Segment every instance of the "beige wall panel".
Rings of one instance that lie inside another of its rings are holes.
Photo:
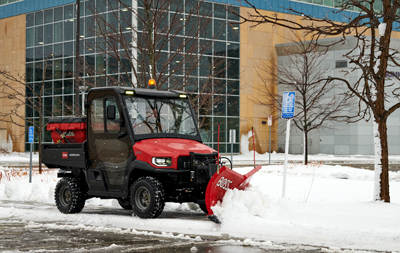
[[[25,15],[19,15],[21,16],[12,17],[0,20],[0,69],[3,70],[10,71],[13,76],[24,75],[25,71]],[[16,125],[10,123],[0,122],[0,129],[7,129],[7,136],[5,139],[11,138],[13,143],[13,151],[24,152],[24,138],[25,128],[16,126]],[[0,102],[0,110],[3,112],[7,112],[14,104],[14,100],[2,99]],[[18,88],[24,96],[25,89],[23,85],[17,84],[12,85],[19,85]],[[25,113],[25,108],[22,105],[18,110],[23,116]],[[18,124],[24,125],[24,120],[18,120]],[[1,144],[0,146],[5,146]]]
[[[253,67],[253,60],[251,59],[248,60],[250,63],[246,66],[241,67],[241,82],[243,79],[243,85],[246,86],[251,85],[251,87],[254,80],[255,75],[255,71]]]
[[[250,82],[246,83],[241,83],[240,86],[241,86],[240,89],[240,96],[253,95],[253,88]],[[245,73],[248,74],[248,72]],[[241,106],[242,108],[242,103]]]
[[[242,49],[242,43],[248,44],[248,29],[244,29],[246,30],[240,30],[240,36],[241,46],[240,46]],[[241,27],[243,27],[246,25],[241,25]],[[242,40],[243,38],[243,42]]]
[[[259,60],[273,60],[276,56],[277,55],[272,52],[275,50],[275,45],[271,46],[261,45],[255,45],[254,47],[254,51],[253,58]]]
[[[257,32],[268,33],[272,33],[272,28],[274,28],[270,25],[266,26],[267,25],[260,25],[253,27],[253,29],[252,30]]]
[[[241,24],[241,104],[241,134],[247,134],[253,126],[256,137],[256,150],[259,154],[268,152],[269,146],[269,129],[268,125],[263,125],[261,121],[267,121],[268,115],[277,115],[277,112],[272,109],[265,106],[259,105],[257,101],[261,101],[267,99],[261,96],[260,91],[265,85],[262,81],[257,71],[260,65],[266,63],[277,64],[277,55],[275,45],[278,44],[290,42],[291,37],[293,37],[293,32],[288,29],[268,24],[264,24],[252,28],[250,23]],[[277,123],[275,117],[272,128],[271,147],[272,151],[277,151]],[[298,20],[298,16],[283,14],[277,14],[281,18],[288,18],[292,20]],[[254,10],[242,7],[241,14],[246,15]],[[253,54],[250,53],[250,48],[253,48]],[[263,13],[272,13],[267,11],[263,11]]]
[[[6,19],[5,30],[5,37],[8,38],[13,38],[14,32],[13,34],[14,29],[13,20],[9,18]]]
[[[250,56],[254,54],[254,46],[250,44],[246,44],[245,48],[241,53],[241,55],[244,54],[246,55],[246,60],[247,61],[243,62],[244,65],[246,65],[248,64],[247,60],[247,56]],[[242,66],[242,62],[241,60],[240,63]]]
[[[5,35],[5,20],[3,19],[4,20],[0,20],[0,34]]]
[[[252,28],[250,23],[246,23],[241,26],[241,83],[241,125],[241,135],[246,134],[250,131],[252,127],[254,128],[256,147],[257,153],[264,153],[268,152],[269,146],[269,139],[268,126],[263,126],[261,121],[265,121],[270,111],[266,108],[257,104],[256,100],[260,99],[258,90],[263,84],[257,72],[258,66],[265,61],[276,61],[277,57],[275,47],[275,43],[281,43],[282,39],[279,34],[283,35],[284,30],[275,26],[269,25],[260,25]],[[275,125],[273,129],[273,139],[277,139],[277,129]],[[272,142],[272,150],[277,150],[277,142]],[[241,8],[243,16],[251,9]],[[251,151],[254,145],[251,143],[249,147]],[[242,48],[247,49],[245,54]],[[252,48],[252,54],[250,49]]]
[[[272,46],[273,44],[272,40],[270,39],[272,38],[271,34],[263,31],[259,31],[255,30],[253,31],[254,37],[254,45],[263,46]]]
[[[267,153],[269,148],[266,143],[270,137],[266,137],[266,132],[261,122],[270,115],[274,115],[272,130],[272,150],[277,151],[277,135],[278,131],[277,120],[278,111],[263,107],[257,104],[264,99],[260,90],[264,85],[257,71],[258,66],[267,61],[272,66],[277,64],[277,55],[275,45],[290,42],[295,38],[295,33],[302,34],[305,32],[299,31],[295,31],[285,28],[268,24],[264,24],[253,27],[251,23],[245,23],[240,26],[241,42],[241,52],[240,59],[241,75],[240,79],[241,87],[241,131],[241,135],[246,134],[254,127],[256,138],[256,151],[259,153]],[[306,21],[302,21],[302,17],[288,14],[278,13],[278,18],[283,18],[306,24]],[[242,6],[240,15],[245,16],[249,13],[254,14],[254,10]],[[272,14],[274,12],[258,10],[263,14]],[[394,33],[392,38],[400,38],[400,33]],[[277,88],[275,84],[269,84],[274,86],[275,92],[277,92]],[[307,39],[311,38],[309,35]]]
[[[256,137],[257,142],[256,143],[256,150],[266,150],[266,152],[268,152],[269,146],[269,127],[267,123],[267,116],[264,115],[270,115],[270,110],[264,106],[258,104],[254,104],[254,110],[256,113],[255,116],[256,120],[254,122],[254,130]],[[273,135],[271,135],[271,145],[272,143]],[[262,114],[256,112],[258,112],[265,112]],[[263,124],[264,121],[267,124]]]

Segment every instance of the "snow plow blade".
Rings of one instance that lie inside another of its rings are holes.
[[[248,186],[252,176],[262,168],[261,165],[259,165],[245,175],[242,175],[230,169],[225,166],[220,169],[219,172],[215,173],[210,180],[207,186],[205,197],[205,203],[207,208],[208,214],[208,218],[212,221],[219,224],[221,223],[217,217],[213,213],[211,207],[215,205],[220,201],[222,202],[223,197],[228,189],[235,189],[244,190]]]

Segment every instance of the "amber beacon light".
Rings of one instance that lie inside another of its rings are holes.
[[[153,89],[155,89],[156,85],[156,83],[154,79],[150,79],[148,82],[148,88]]]

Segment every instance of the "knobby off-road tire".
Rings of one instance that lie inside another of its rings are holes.
[[[56,205],[59,211],[66,214],[77,213],[81,212],[84,207],[86,198],[86,193],[83,186],[81,184],[80,180],[76,178],[62,178],[57,184],[55,190],[55,196],[54,194]]]
[[[117,199],[119,204],[123,209],[128,210],[132,210],[132,206],[131,201],[130,199],[126,199],[121,198]]]
[[[143,218],[157,218],[162,212],[164,208],[165,204],[165,195],[163,187],[161,183],[156,179],[152,177],[146,176],[148,177],[142,177],[135,181],[131,188],[131,202],[133,207],[133,211],[138,217]]]

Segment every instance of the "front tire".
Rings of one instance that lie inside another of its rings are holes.
[[[75,178],[62,178],[57,184],[55,190],[55,196],[54,194],[56,205],[59,211],[66,214],[77,213],[81,212],[85,205],[86,195],[84,190],[79,179]]]
[[[161,183],[157,179],[147,176],[149,177],[142,177],[135,181],[131,188],[131,201],[133,208],[134,213],[141,218],[157,218],[162,212],[164,208],[165,204],[165,195],[163,187]]]

